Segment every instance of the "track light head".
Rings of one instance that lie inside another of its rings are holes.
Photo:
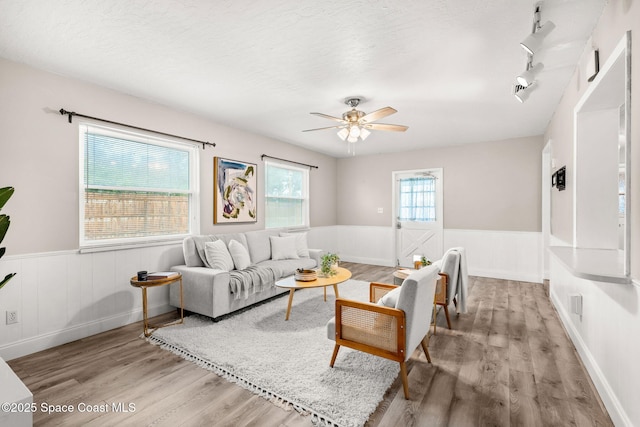
[[[521,89],[516,91],[514,95],[519,102],[524,103],[529,97],[531,93],[537,87],[535,81],[534,81],[530,83],[530,85]]]
[[[521,46],[528,54],[533,55],[539,50],[542,44],[544,39],[555,27],[554,23],[548,20],[543,26],[538,28],[535,32],[531,34],[523,40],[520,44]]]
[[[533,83],[537,74],[544,68],[544,65],[541,63],[536,64],[535,66],[531,67],[529,62],[527,68],[528,69],[516,77],[517,83],[523,86],[527,87]]]

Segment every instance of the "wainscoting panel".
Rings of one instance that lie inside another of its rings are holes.
[[[470,275],[542,283],[541,232],[526,232],[444,229],[444,249],[460,246],[466,248],[468,270]],[[342,225],[329,227],[313,228],[309,233],[309,245],[336,252],[346,261],[388,266],[395,266],[394,231],[393,227],[351,226]]]
[[[542,241],[541,232],[525,232],[505,231],[445,229],[444,236],[444,249],[460,246],[466,248],[468,270],[471,275],[504,279],[542,283],[542,253],[541,249]]]
[[[554,255],[550,256],[550,296],[562,322],[593,381],[613,421],[616,426],[640,426],[640,407],[637,403],[637,392],[640,381],[640,365],[638,361],[640,354],[640,342],[637,338],[640,334],[640,287],[636,284],[619,284],[591,281],[574,276]],[[582,295],[582,315],[574,314],[571,309],[571,295]]]
[[[141,248],[80,254],[76,251],[68,251],[5,257],[0,265],[0,275],[4,276],[10,272],[19,273],[0,292],[0,357],[8,360],[128,324],[142,319],[142,305],[141,290],[131,287],[128,280],[140,270],[159,271],[183,262],[181,244],[164,246],[156,246]],[[161,314],[172,309],[168,303],[168,287],[149,290],[149,315]],[[18,323],[6,325],[4,313],[8,310],[18,310]]]

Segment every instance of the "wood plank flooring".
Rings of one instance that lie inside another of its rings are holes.
[[[433,363],[429,365],[420,349],[415,352],[408,364],[411,401],[404,400],[400,378],[396,380],[366,425],[370,427],[379,426],[607,426],[613,425],[541,285],[521,282],[471,277],[467,313],[457,317],[451,306],[452,330],[447,329],[443,311],[438,314],[437,334],[431,337],[429,348]],[[34,417],[35,426],[71,425],[192,426],[311,426],[311,420],[295,411],[287,411],[171,353],[149,344],[139,337],[143,327],[140,322],[7,362],[33,393],[36,405],[73,405],[77,411],[44,413],[39,410]],[[349,263],[340,263],[351,270],[355,279],[393,283],[392,268]],[[174,312],[153,319],[157,322],[172,320]],[[80,404],[93,405],[94,411],[79,412]],[[116,412],[114,405],[119,404],[129,412]]]

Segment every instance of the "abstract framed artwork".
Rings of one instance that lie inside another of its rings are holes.
[[[232,160],[218,157],[214,157],[214,224],[253,222],[257,222],[257,187],[256,164]]]

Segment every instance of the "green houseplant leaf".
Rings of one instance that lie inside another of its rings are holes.
[[[8,230],[10,223],[10,217],[4,214],[0,214],[0,243],[3,240]],[[0,210],[2,208],[13,194],[15,189],[12,187],[5,187],[0,189]],[[10,273],[4,277],[0,283],[0,289],[14,276],[17,274],[15,273]],[[2,247],[0,250],[0,259],[5,254],[6,248]]]
[[[3,187],[5,188],[0,188],[0,209],[1,209],[12,195],[14,192],[14,188],[12,187]]]
[[[0,243],[3,240],[9,227],[10,223],[10,217],[6,215],[2,214],[1,216],[0,214]]]
[[[16,273],[11,273],[7,275],[6,275],[4,279],[0,282],[0,290],[14,275],[15,277]]]

